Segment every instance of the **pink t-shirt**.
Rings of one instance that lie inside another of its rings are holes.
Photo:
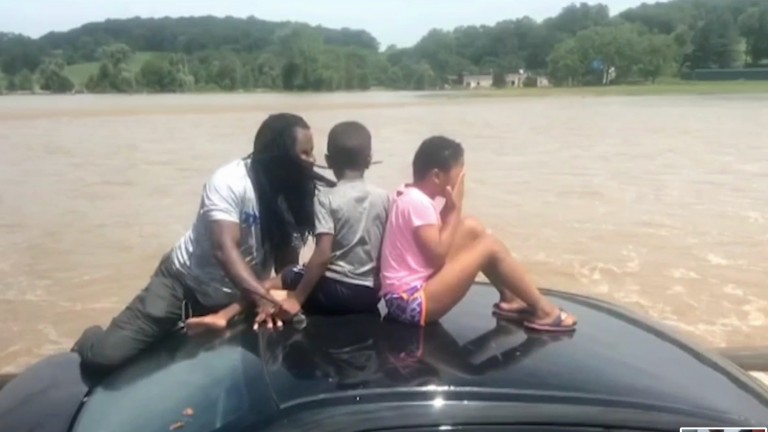
[[[415,228],[426,225],[437,225],[441,223],[438,204],[417,188],[415,187],[403,186],[396,193],[390,211],[382,245],[381,258],[381,296],[390,293],[399,293],[415,285],[425,283],[437,269],[428,263],[417,244],[415,232]]]

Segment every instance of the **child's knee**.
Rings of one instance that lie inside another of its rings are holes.
[[[482,248],[490,258],[495,258],[503,254],[505,247],[501,241],[494,236],[490,235],[486,235],[477,240],[482,244]]]
[[[474,238],[479,238],[487,234],[489,231],[483,224],[481,221],[473,217],[463,217],[462,220],[462,229],[464,230]]]

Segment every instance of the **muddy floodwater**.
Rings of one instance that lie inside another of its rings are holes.
[[[0,99],[0,372],[15,372],[44,355],[69,348],[84,327],[94,323],[105,324],[145,285],[160,256],[178,240],[194,219],[202,184],[218,166],[248,153],[255,130],[268,112],[291,111],[303,114],[314,129],[317,155],[322,161],[327,131],[335,122],[351,119],[362,121],[373,131],[375,158],[385,162],[369,171],[369,180],[392,190],[409,177],[411,155],[421,140],[431,134],[444,134],[460,140],[467,149],[467,211],[483,220],[503,240],[530,271],[539,285],[597,296],[654,317],[708,345],[768,344],[768,104],[767,96],[477,98],[433,99],[406,93],[363,93],[322,95],[19,96]]]

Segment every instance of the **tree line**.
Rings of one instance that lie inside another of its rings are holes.
[[[497,76],[522,69],[535,75],[545,75],[556,85],[603,85],[654,81],[661,76],[673,76],[691,69],[757,67],[768,61],[768,0],[675,0],[665,3],[645,4],[612,16],[607,5],[571,4],[555,16],[539,21],[527,17],[501,21],[491,26],[464,26],[449,30],[432,29],[412,47],[381,47],[376,38],[364,30],[327,28],[292,22],[270,22],[251,17],[241,18],[194,17],[149,19],[137,18],[90,23],[66,32],[51,32],[35,40],[19,34],[0,33],[0,67],[4,88],[10,91],[28,91],[36,88],[52,92],[72,92],[76,86],[66,71],[67,65],[98,61],[98,68],[86,79],[85,92],[182,92],[198,90],[229,91],[259,89],[298,91],[366,90],[373,87],[420,90],[456,85],[464,74],[493,74]],[[131,58],[139,52],[153,52],[137,69],[130,66]],[[504,79],[494,79],[500,85],[505,85]]]

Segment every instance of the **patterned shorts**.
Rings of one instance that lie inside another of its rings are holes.
[[[388,316],[398,321],[406,324],[424,326],[425,322],[427,306],[426,297],[423,290],[424,284],[418,284],[399,293],[388,293],[384,295],[385,304],[388,311]]]

